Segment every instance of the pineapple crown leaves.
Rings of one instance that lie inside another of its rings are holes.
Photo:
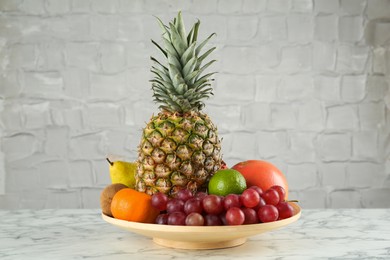
[[[208,55],[217,48],[213,47],[201,54],[202,49],[215,34],[215,32],[198,44],[198,32],[200,24],[199,20],[195,23],[187,36],[181,12],[179,12],[177,16],[173,21],[166,25],[158,18],[156,17],[159,25],[162,31],[162,39],[163,45],[161,46],[152,39],[152,42],[163,54],[167,62],[166,66],[153,57],[150,59],[155,62],[151,69],[155,77],[151,80],[153,93],[154,101],[160,104],[159,108],[166,111],[183,113],[191,111],[200,111],[204,106],[203,100],[208,98],[213,95],[211,85],[211,76],[216,73],[214,72],[203,75],[203,72],[216,60],[212,60],[203,65],[203,62]]]

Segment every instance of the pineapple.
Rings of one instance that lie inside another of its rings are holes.
[[[154,66],[150,69],[154,76],[151,81],[154,100],[159,106],[160,111],[157,115],[153,115],[144,129],[138,151],[136,182],[136,190],[152,195],[160,191],[172,197],[181,189],[186,188],[193,192],[204,191],[210,178],[222,166],[221,143],[217,133],[217,129],[208,116],[201,111],[204,106],[203,100],[212,95],[211,81],[210,77],[215,73],[203,74],[204,70],[210,66],[215,60],[202,65],[203,61],[216,48],[213,47],[201,54],[201,50],[214,34],[210,36],[198,44],[197,38],[200,21],[198,20],[187,35],[186,34],[181,13],[179,12],[176,18],[166,26],[158,17],[157,20],[163,32],[162,37],[163,43],[162,47],[152,40],[153,44],[161,51],[166,59],[164,65],[151,56]]]

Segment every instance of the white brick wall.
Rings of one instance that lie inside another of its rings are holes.
[[[218,60],[213,69],[219,72],[215,77],[215,96],[208,100],[206,110],[218,126],[223,142],[224,159],[230,166],[245,159],[264,159],[276,164],[286,175],[290,184],[290,199],[299,199],[302,207],[390,207],[390,93],[390,0],[229,0],[148,1],[56,0],[2,0],[0,4],[0,208],[69,208],[98,207],[99,192],[109,183],[108,166],[104,159],[107,154],[116,154],[131,160],[135,159],[141,130],[152,114],[158,111],[152,101],[149,79],[150,55],[159,55],[149,38],[160,39],[160,31],[153,14],[167,21],[182,9],[187,24],[198,18],[202,21],[201,32],[202,37],[216,31],[217,35],[212,41],[218,48],[213,57]]]

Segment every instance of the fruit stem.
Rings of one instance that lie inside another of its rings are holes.
[[[286,202],[293,202],[298,203],[300,201],[296,200],[289,200]]]
[[[113,166],[114,163],[112,162],[107,158],[106,159],[111,166]]]

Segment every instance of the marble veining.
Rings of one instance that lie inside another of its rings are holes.
[[[30,210],[0,211],[0,259],[4,260],[17,259],[120,259],[211,259],[265,259],[390,259],[390,209],[321,209],[303,210],[301,218],[296,222],[284,228],[252,237],[243,245],[233,248],[209,250],[181,250],[161,247],[153,243],[151,239],[117,228],[102,220],[99,209],[63,209],[53,210]]]

